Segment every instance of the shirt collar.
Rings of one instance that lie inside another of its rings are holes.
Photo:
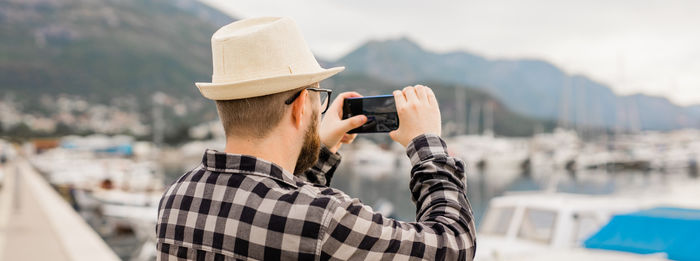
[[[294,187],[298,187],[300,182],[293,174],[288,172],[278,165],[272,162],[263,159],[248,155],[227,153],[218,151],[213,149],[206,149],[202,161],[203,165],[207,170],[215,172],[238,173],[250,174],[255,175],[272,178],[283,182]]]

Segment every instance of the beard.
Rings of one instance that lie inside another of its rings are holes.
[[[317,161],[319,156],[320,150],[320,137],[318,131],[318,123],[319,117],[317,113],[314,113],[315,117],[313,119],[310,125],[307,129],[304,135],[304,139],[302,147],[298,158],[295,166],[294,175],[297,176],[301,174],[314,165]]]

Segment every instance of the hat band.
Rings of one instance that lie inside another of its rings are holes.
[[[299,70],[302,68],[296,68],[290,64],[286,69],[282,69],[272,70],[260,73],[250,74],[216,74],[212,75],[212,83],[234,82],[238,82],[266,78],[284,76],[300,74],[304,74],[321,72],[324,70],[320,67],[316,68],[303,68],[306,70]]]

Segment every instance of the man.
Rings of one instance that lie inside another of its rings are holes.
[[[239,21],[223,27],[212,36],[214,71],[212,83],[196,83],[204,96],[215,101],[227,137],[225,151],[206,150],[201,165],[183,175],[168,188],[159,205],[158,223],[156,227],[158,259],[230,260],[239,259],[274,260],[365,260],[388,259],[471,260],[475,250],[475,233],[471,208],[465,194],[466,186],[463,162],[447,155],[445,142],[439,137],[441,130],[440,112],[434,94],[430,88],[419,85],[394,92],[400,123],[399,129],[390,133],[391,138],[406,147],[412,164],[410,187],[417,210],[417,222],[404,222],[386,218],[341,191],[329,187],[333,173],[341,158],[337,151],[343,143],[351,143],[355,137],[346,132],[365,123],[367,117],[361,116],[341,120],[342,103],[345,98],[361,96],[353,92],[342,93],[331,103],[329,90],[320,88],[318,83],[345,68],[324,69],[319,66],[303,39],[295,23],[290,18],[256,18]]]

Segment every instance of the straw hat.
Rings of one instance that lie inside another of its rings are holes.
[[[297,25],[292,19],[285,17],[262,17],[242,20],[224,26],[214,33],[212,37],[213,74],[211,83],[195,83],[204,97],[214,100],[226,100],[253,97],[282,92],[315,83],[325,79],[343,70],[344,66],[327,69],[321,68],[308,47]]]

